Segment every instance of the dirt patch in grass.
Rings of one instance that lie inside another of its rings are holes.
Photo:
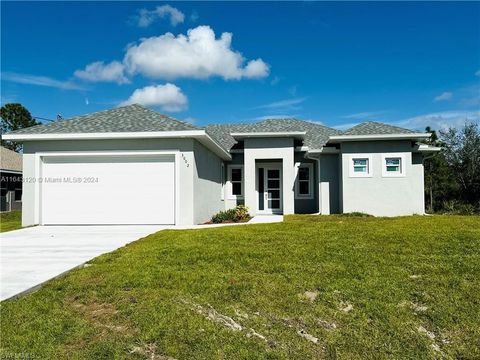
[[[98,330],[97,336],[101,338],[106,336],[111,332],[119,334],[123,336],[133,336],[138,333],[138,330],[119,316],[115,307],[111,304],[94,301],[91,300],[86,303],[80,302],[78,299],[72,298],[67,300],[67,304],[82,316],[86,320]]]

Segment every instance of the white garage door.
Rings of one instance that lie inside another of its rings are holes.
[[[105,156],[94,156],[45,157],[43,161],[41,177],[43,181],[40,195],[42,224],[175,224],[175,175],[174,156],[161,155],[151,155]]]

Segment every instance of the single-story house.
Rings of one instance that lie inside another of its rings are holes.
[[[21,204],[22,196],[22,155],[14,151],[8,149],[4,147],[0,147],[0,182],[1,186],[0,195],[0,212],[6,212],[14,210],[20,210],[22,206]]]
[[[4,139],[24,142],[23,167],[24,177],[23,200],[23,225],[44,224],[168,224],[188,225],[205,222],[216,212],[242,204],[248,206],[251,214],[338,213],[363,212],[378,216],[424,214],[424,154],[437,150],[421,143],[429,134],[375,122],[363,123],[343,132],[320,124],[293,119],[272,119],[251,124],[213,125],[202,128],[174,119],[138,105],[130,105],[15,131],[4,135]]]

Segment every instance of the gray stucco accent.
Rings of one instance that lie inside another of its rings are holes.
[[[424,199],[423,164],[418,156],[412,156],[412,145],[410,141],[379,141],[375,142],[353,142],[341,144],[342,172],[341,182],[342,186],[343,213],[356,212],[363,212],[378,216],[394,216],[418,214],[424,214]],[[382,157],[383,153],[394,153],[405,158],[405,165],[406,176],[400,177],[382,177]],[[351,177],[349,173],[350,160],[351,154],[371,155],[371,165],[373,173],[371,177]]]
[[[194,221],[196,224],[203,223],[211,218],[212,215],[225,208],[224,200],[222,202],[222,189],[221,180],[222,160],[198,142],[196,140],[193,147],[195,160],[194,163]]]
[[[311,214],[319,212],[318,207],[318,178],[317,161],[311,159],[305,158],[305,152],[296,152],[294,156],[295,163],[312,164],[312,174],[313,187],[312,185],[313,193],[313,198],[309,199],[303,199],[295,197],[294,202],[294,209],[295,213],[302,214]],[[297,181],[297,179],[294,180]]]
[[[340,213],[340,204],[339,181],[339,154],[326,154],[320,156],[320,179],[321,187],[324,193],[321,195],[325,197],[324,201],[328,202],[329,213],[331,214]]]

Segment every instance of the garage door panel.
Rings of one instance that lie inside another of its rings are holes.
[[[73,158],[49,158],[44,162],[42,176],[44,180],[41,193],[42,211],[42,223],[47,224],[174,224],[175,183],[175,175],[174,163],[171,157],[126,157],[90,156]]]

